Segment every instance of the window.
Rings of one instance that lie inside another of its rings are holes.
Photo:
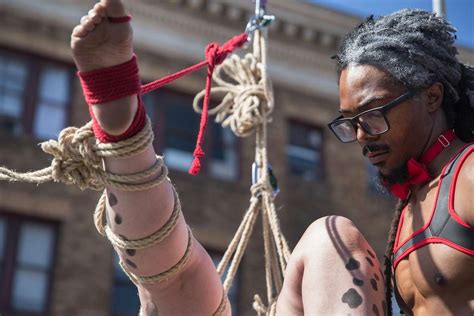
[[[118,255],[114,250],[113,256],[114,280],[112,294],[112,309],[112,316],[135,316],[138,314],[140,307],[140,303],[138,295],[138,291],[136,287],[130,280],[122,269],[119,264],[119,259]]]
[[[68,110],[71,97],[72,77],[73,72],[71,67],[42,59],[38,57],[4,51],[0,50],[0,132],[4,132],[18,136],[22,134],[31,134],[42,140],[57,137],[60,131],[66,126]]]
[[[323,178],[322,152],[323,146],[323,136],[321,130],[308,125],[290,121],[289,124],[289,142],[286,148],[287,158],[289,171],[293,174],[301,177],[307,180],[319,180]]]
[[[144,96],[144,101],[149,115],[155,123],[156,127],[157,145],[157,150],[164,153],[165,159],[167,164],[170,168],[187,172],[191,165],[193,158],[193,153],[197,136],[199,129],[200,115],[194,112],[192,105],[194,96],[162,88]],[[213,117],[209,117],[204,144],[206,155],[202,162],[202,172],[209,174],[217,178],[232,180],[237,177],[237,165],[236,138],[230,130],[222,127],[213,121]]]
[[[57,235],[57,224],[34,220],[16,216],[2,216],[0,218],[0,286],[3,293],[0,297],[0,312],[20,312],[33,315],[49,315],[49,308],[50,292],[55,255],[54,254]]]
[[[0,55],[0,129],[8,131],[15,135],[21,134],[23,130],[22,121],[22,117],[24,108],[28,69],[25,61],[17,58],[9,58],[6,56]]]
[[[57,138],[61,130],[65,127],[66,121],[67,108],[71,92],[70,89],[70,74],[68,69],[52,65],[44,65],[40,77],[38,93],[33,130],[34,135],[41,139]]]

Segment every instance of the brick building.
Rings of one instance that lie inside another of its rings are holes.
[[[394,201],[376,191],[372,180],[374,172],[361,155],[357,144],[341,145],[324,126],[335,116],[338,102],[336,79],[333,62],[329,58],[334,52],[343,34],[358,22],[357,18],[297,1],[271,0],[268,10],[279,18],[270,28],[269,71],[274,83],[276,106],[269,134],[269,154],[281,191],[276,201],[283,230],[292,248],[308,225],[317,218],[330,214],[345,215],[355,222],[378,253],[382,256]],[[1,182],[0,188],[0,315],[78,315],[137,315],[137,297],[133,287],[119,269],[110,244],[96,233],[91,216],[100,194],[58,184],[30,185]],[[88,120],[87,107],[83,99],[70,54],[69,39],[72,28],[94,3],[89,0],[1,0],[0,6],[0,165],[23,171],[42,168],[49,164],[49,158],[36,146],[39,142],[55,137],[62,128],[70,125],[81,126]],[[237,139],[228,131],[214,125],[209,129],[207,156],[202,174],[191,178],[187,173],[199,118],[191,108],[193,96],[204,87],[205,72],[198,72],[146,96],[145,100],[154,124],[157,151],[166,154],[171,176],[181,195],[184,213],[195,235],[217,260],[225,250],[248,204],[254,138]],[[134,19],[136,49],[144,82],[153,80],[202,60],[204,48],[211,41],[221,42],[242,31],[253,11],[251,1],[209,0],[129,0],[128,4]],[[241,265],[232,298],[236,315],[253,315],[251,304],[254,293],[264,294],[263,264],[261,234],[257,228]],[[474,52],[460,47],[461,59],[474,63]]]

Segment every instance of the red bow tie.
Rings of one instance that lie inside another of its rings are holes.
[[[433,179],[432,175],[428,171],[427,167],[444,149],[450,145],[451,141],[455,139],[456,136],[452,130],[448,130],[438,137],[437,141],[425,151],[419,161],[412,158],[407,163],[408,174],[409,176],[408,180],[403,183],[389,185],[389,188],[392,194],[403,200],[408,198],[410,190],[410,186],[424,184]]]

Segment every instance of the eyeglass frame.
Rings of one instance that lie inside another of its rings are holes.
[[[341,115],[326,125],[329,126],[328,127],[338,139],[340,141],[343,143],[348,143],[353,142],[357,140],[357,131],[359,127],[363,129],[366,133],[372,136],[381,135],[385,133],[391,129],[390,124],[385,114],[390,110],[408,100],[413,97],[417,92],[413,90],[410,90],[395,99],[386,104],[379,107],[372,108],[362,112],[352,117],[348,117],[346,118]],[[368,131],[359,121],[359,117],[363,115],[373,111],[380,111],[387,125],[387,129],[383,132],[374,134]],[[333,128],[332,125],[337,122],[341,122],[343,121],[349,121],[353,127],[356,135],[354,139],[350,141],[345,141],[341,140]]]

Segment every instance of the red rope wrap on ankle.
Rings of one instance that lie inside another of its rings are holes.
[[[139,93],[141,88],[139,73],[136,56],[133,56],[132,59],[124,63],[110,67],[98,69],[88,72],[79,72],[77,73],[81,81],[85,98],[88,104],[101,104]]]
[[[78,73],[86,100],[89,105],[89,111],[93,121],[93,128],[96,138],[103,143],[116,142],[130,137],[136,134],[144,127],[146,120],[146,113],[141,98],[138,96],[138,107],[133,121],[129,128],[122,135],[111,135],[106,133],[100,126],[93,113],[91,105],[102,104],[132,95],[140,93],[141,87],[136,56],[133,56],[130,61],[110,67],[95,70],[88,72],[78,72]]]

